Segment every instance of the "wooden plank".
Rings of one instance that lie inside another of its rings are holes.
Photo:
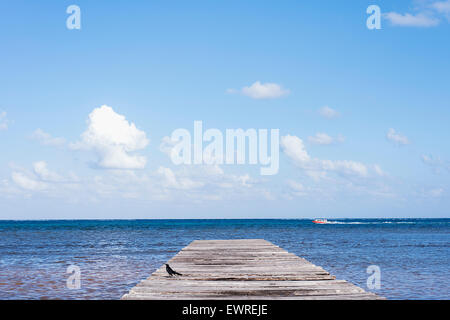
[[[237,299],[242,300],[291,299],[340,299],[344,300],[353,299],[363,300],[370,299],[381,299],[381,297],[366,291],[344,280],[337,280],[325,270],[263,239],[247,239],[243,240],[195,240],[168,261],[172,268],[181,273],[182,276],[169,277],[163,265],[148,278],[142,281],[121,298],[124,299],[141,300],[145,299],[154,300],[203,300],[207,299],[218,300]]]

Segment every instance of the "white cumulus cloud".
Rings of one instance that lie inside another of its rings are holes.
[[[40,178],[42,181],[46,181],[57,182],[62,180],[62,177],[56,173],[53,172],[48,169],[47,164],[45,161],[41,161],[33,163],[33,169],[36,176]]]
[[[375,172],[380,176],[385,176],[387,175],[378,164],[375,164],[373,167]]]
[[[12,184],[10,190],[14,185],[20,189],[12,190],[16,193],[23,193],[30,195],[35,192],[41,195],[56,196],[76,196],[75,191],[81,187],[80,180],[74,173],[70,172],[67,175],[63,176],[49,169],[47,163],[44,161],[33,162],[31,171],[16,165],[12,163],[11,166],[13,170],[11,177]]]
[[[274,83],[261,83],[260,81],[256,81],[256,82],[249,86],[242,88],[240,92],[244,95],[254,99],[270,99],[279,98],[287,95],[291,92],[287,89],[284,89],[281,85]],[[228,89],[226,93],[235,93],[239,91],[232,89]]]
[[[408,13],[402,14],[394,12],[391,12],[384,14],[385,18],[390,21],[391,24],[395,26],[418,27],[430,27],[437,26],[440,22],[440,20],[432,16],[423,13],[419,13],[415,15]]]
[[[31,136],[32,139],[39,141],[42,145],[49,146],[60,146],[64,145],[66,141],[64,138],[58,137],[53,137],[48,133],[45,132],[41,129],[39,128],[33,132]]]
[[[288,157],[292,159],[296,163],[306,163],[310,161],[310,157],[307,152],[305,148],[304,144],[302,140],[296,136],[287,135],[282,137],[280,142],[281,146]]]
[[[163,178],[162,183],[164,187],[172,188],[177,189],[184,189],[188,190],[197,188],[201,187],[205,184],[199,181],[195,181],[187,177],[177,177],[173,171],[169,168],[163,167],[162,166],[158,168],[157,173],[159,175]]]
[[[83,149],[94,150],[98,156],[98,166],[110,169],[141,169],[145,167],[146,163],[146,157],[134,154],[133,153],[146,147],[149,142],[144,131],[137,129],[134,123],[129,123],[124,116],[117,113],[109,106],[104,105],[95,109],[90,113],[88,121],[88,128],[81,136],[81,141],[70,145],[74,149]]]
[[[302,184],[293,180],[288,180],[287,183],[290,193],[294,196],[306,196],[308,191],[308,189]]]
[[[432,8],[442,15],[446,18],[449,23],[450,21],[450,0],[446,0],[448,1],[439,1],[432,4]]]
[[[422,159],[423,163],[431,167],[435,173],[439,174],[440,173],[445,170],[450,171],[450,162],[444,160],[439,157],[435,157],[426,155],[422,155]]]
[[[330,119],[338,117],[340,115],[337,111],[333,109],[328,106],[325,106],[319,109],[319,114],[323,117]]]
[[[359,162],[347,160],[324,160],[310,157],[306,150],[302,139],[296,136],[287,135],[282,137],[281,138],[280,144],[285,154],[299,167],[305,170],[308,175],[317,179],[324,178],[328,172],[334,172],[339,174],[348,176],[350,175],[364,177],[368,175],[368,171],[367,166]]]
[[[399,133],[397,133],[395,129],[391,128],[390,128],[387,133],[386,138],[390,141],[398,145],[406,145],[410,143],[409,139],[405,136]]]
[[[412,27],[434,27],[440,24],[444,17],[450,22],[450,0],[438,1],[430,1],[424,1],[416,2],[416,5],[413,7],[414,13],[404,13],[390,12],[383,14],[383,17],[389,21],[393,26]]]
[[[344,137],[342,135],[338,135],[336,138],[332,137],[325,133],[316,133],[316,135],[308,137],[308,141],[312,144],[323,145],[328,145],[339,142],[343,142],[344,141]]]
[[[446,0],[448,1],[440,1],[432,3],[431,6],[433,8],[440,13],[446,14],[450,14],[450,0]]]
[[[38,191],[46,189],[47,185],[43,182],[35,179],[29,176],[22,172],[15,172],[17,171],[13,172],[11,177],[12,177],[13,182],[17,184],[20,187],[26,190],[34,191]]]

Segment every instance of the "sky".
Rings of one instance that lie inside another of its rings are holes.
[[[450,78],[450,0],[348,1],[100,1],[15,1],[0,2],[0,219],[267,218],[332,218],[449,217],[450,193]],[[260,175],[260,164],[174,164],[170,156],[174,146],[171,134],[180,127],[194,133],[194,121],[202,121],[203,129],[216,128],[225,135],[227,129],[279,129],[279,171],[273,175]],[[370,15],[366,11],[371,4],[381,9],[381,29],[369,29],[366,22]],[[74,11],[65,12],[73,4],[80,9],[80,28],[69,29],[67,23]]]

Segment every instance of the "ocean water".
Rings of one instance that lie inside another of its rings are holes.
[[[385,219],[353,220],[335,220],[334,224],[316,225],[310,220],[100,220],[78,221],[0,221],[0,299],[118,299],[141,280],[145,278],[194,239],[222,239],[263,238],[322,267],[340,279],[345,279],[365,289],[391,299],[450,299],[450,219]],[[368,289],[366,283],[369,276],[365,271],[369,265],[378,265],[381,271],[381,290]],[[77,265],[81,271],[81,289],[67,289],[66,282],[70,275],[66,272],[69,265]]]

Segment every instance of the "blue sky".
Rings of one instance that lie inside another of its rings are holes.
[[[256,1],[79,1],[3,1],[0,5],[0,149],[0,219],[141,218],[228,218],[379,217],[449,217],[450,167],[449,129],[450,111],[450,1],[444,1]],[[193,120],[202,120],[204,128],[252,128],[281,129],[280,173],[273,176],[259,176],[259,166],[175,166],[161,149],[162,140],[178,127],[193,130]],[[122,115],[124,126],[135,124],[137,132],[131,129],[122,159],[145,159],[145,165],[127,166],[110,157],[109,151],[117,149],[103,141],[87,141],[82,135],[94,127],[89,117],[103,105],[111,106],[113,115]],[[367,6],[377,4],[382,11],[382,30],[369,30],[366,26]],[[74,3],[81,8],[81,30],[66,29],[66,8]],[[249,94],[259,80],[263,94],[259,99]],[[308,160],[296,158],[297,152],[306,152]],[[268,84],[277,85],[273,92],[269,90]]]

